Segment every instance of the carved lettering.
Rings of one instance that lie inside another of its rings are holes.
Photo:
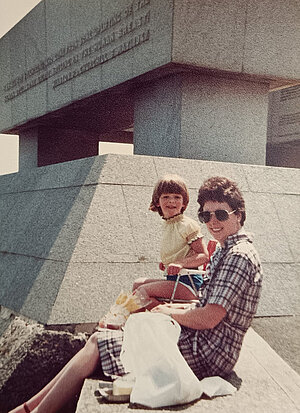
[[[300,89],[299,85],[297,85],[295,86],[281,90],[280,97],[280,101],[283,102],[300,97]]]
[[[150,39],[150,30],[145,27],[150,24],[150,10],[145,10],[145,7],[150,5],[150,0],[135,0],[122,10],[113,14],[108,18],[100,22],[97,26],[92,28],[87,31],[79,38],[62,47],[52,55],[47,57],[34,66],[15,78],[4,86],[4,90],[6,94],[4,98],[5,102],[9,101],[50,78],[59,75],[52,83],[54,89],[74,78],[136,47]],[[67,73],[59,74],[69,69]]]
[[[136,6],[135,10],[137,11],[148,5],[150,5],[150,0],[138,0],[136,4]]]

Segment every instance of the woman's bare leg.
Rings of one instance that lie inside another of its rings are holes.
[[[92,374],[99,362],[99,354],[96,334],[93,334],[86,344],[66,365],[41,391],[34,396],[26,403],[30,411],[37,413],[39,412],[46,413],[56,412],[77,394],[81,389],[85,378]],[[12,411],[11,413],[24,412],[24,409],[20,406]]]

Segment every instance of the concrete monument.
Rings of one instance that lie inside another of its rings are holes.
[[[20,168],[28,168],[97,155],[98,141],[133,142],[135,154],[190,158],[265,165],[268,100],[269,84],[287,85],[300,79],[299,53],[300,33],[298,21],[299,9],[297,2],[289,1],[252,0],[248,2],[238,0],[214,1],[150,0],[86,1],[77,2],[53,0],[45,0],[40,3],[0,41],[0,131],[20,134]]]
[[[0,131],[20,134],[20,173],[0,177],[0,305],[44,324],[90,323],[100,318],[121,288],[129,289],[137,276],[161,276],[157,270],[160,220],[148,210],[152,188],[158,177],[168,172],[176,172],[186,179],[191,191],[190,215],[196,215],[196,191],[206,177],[218,174],[234,177],[246,195],[249,228],[258,234],[257,246],[261,253],[266,274],[264,298],[261,303],[260,314],[297,313],[298,295],[296,286],[299,267],[299,232],[296,227],[299,215],[299,173],[298,169],[270,168],[265,166],[269,84],[287,85],[300,78],[298,5],[295,1],[243,0],[208,1],[190,0],[88,0],[75,1],[44,0],[0,41]],[[136,156],[97,156],[98,140],[133,142]],[[286,206],[294,205],[286,215]],[[278,301],[273,297],[279,291]]]

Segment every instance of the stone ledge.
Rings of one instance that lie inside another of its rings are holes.
[[[198,401],[192,404],[182,406],[179,410],[184,410],[189,413],[204,411],[207,413],[239,413],[242,411],[248,411],[251,413],[280,413],[284,410],[290,413],[295,413],[299,412],[298,406],[300,406],[300,377],[288,364],[284,362],[270,346],[251,328],[246,335],[244,343],[239,360],[236,366],[235,371],[242,380],[242,384],[240,388],[233,396],[219,397],[212,399],[206,399],[202,398]],[[93,392],[99,388],[99,380],[91,379],[87,379],[84,384],[77,406],[76,413],[86,413],[125,412],[129,410],[129,404],[125,403],[123,404],[99,403]],[[170,411],[179,411],[178,406],[174,406],[166,409]],[[149,410],[138,408],[133,410],[138,413]],[[150,411],[160,411],[164,409],[154,409]]]

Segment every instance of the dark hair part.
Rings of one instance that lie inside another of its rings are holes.
[[[181,212],[183,213],[187,206],[189,202],[189,196],[187,187],[185,183],[182,178],[177,175],[167,175],[160,179],[157,183],[154,188],[152,196],[152,201],[151,201],[149,209],[155,212],[158,212],[163,217],[162,209],[158,206],[160,195],[170,193],[175,194],[181,194],[183,198],[183,206]]]
[[[204,204],[208,201],[219,202],[225,202],[233,209],[231,210],[236,210],[235,214],[241,213],[241,219],[240,223],[242,227],[246,218],[245,203],[244,199],[242,195],[235,182],[225,177],[214,176],[206,180],[200,188],[198,194],[198,200],[197,200],[200,205],[199,212],[203,211]]]

